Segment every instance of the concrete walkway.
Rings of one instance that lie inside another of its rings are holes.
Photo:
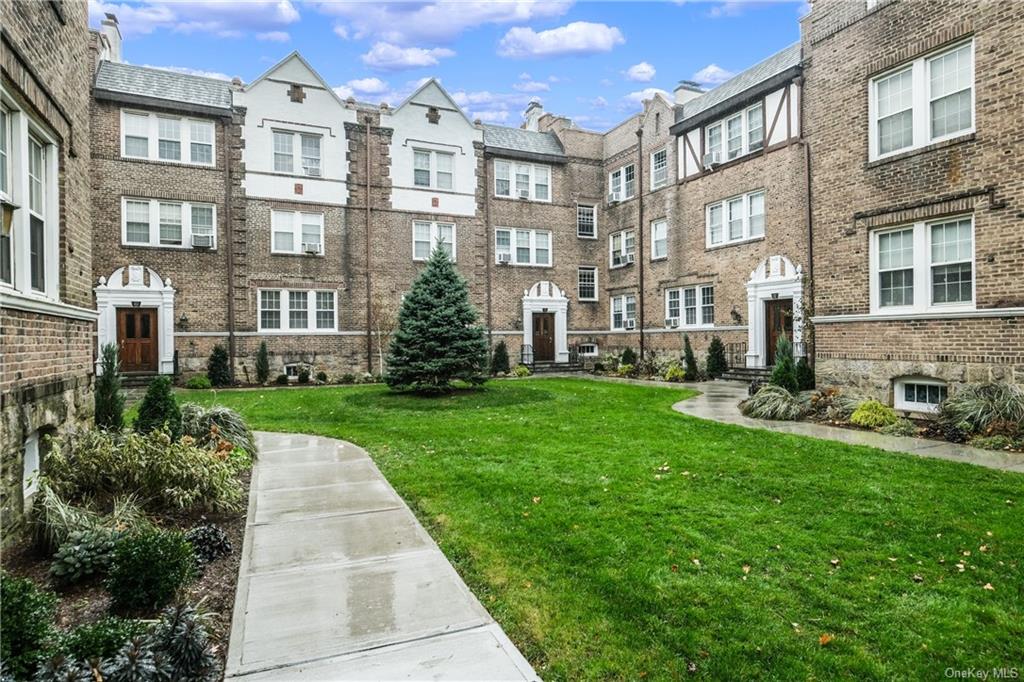
[[[927,457],[967,463],[994,469],[1024,472],[1024,453],[1015,453],[985,450],[964,445],[912,437],[890,436],[868,431],[863,431],[806,422],[771,421],[747,418],[741,414],[737,404],[747,397],[747,383],[723,380],[691,384],[674,384],[699,391],[700,395],[675,403],[672,409],[691,416],[748,427],[807,436],[855,445],[863,445],[889,451],[906,453]]]
[[[247,523],[226,668],[226,679],[243,681],[300,680],[539,680],[527,661],[474,596],[364,450],[346,442],[306,435],[257,433],[260,457],[253,474]]]

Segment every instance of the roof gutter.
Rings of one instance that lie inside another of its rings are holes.
[[[548,154],[518,150],[513,150],[485,145],[484,150],[486,154],[498,157],[520,160],[563,165],[568,163],[568,157],[561,155]]]
[[[141,106],[151,106],[186,113],[220,117],[231,119],[231,107],[219,107],[211,105],[203,105],[143,95],[108,90],[96,87],[93,92],[96,99]]]

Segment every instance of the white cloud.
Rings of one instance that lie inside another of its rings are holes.
[[[608,104],[607,100],[601,96],[599,96],[589,101],[590,105],[595,108],[605,108]]]
[[[519,74],[518,78],[521,80],[532,80],[532,77],[530,73],[526,72],[523,72]]]
[[[609,79],[605,78],[600,80],[600,84],[605,87],[609,87],[613,85],[613,81]]]
[[[732,78],[735,74],[713,63],[694,73],[692,80],[704,85],[711,86],[719,85]]]
[[[666,91],[659,88],[651,87],[630,93],[623,98],[624,102],[628,105],[641,105],[643,101],[648,100],[659,94],[663,95],[672,103],[673,97]]]
[[[455,56],[455,51],[445,48],[400,47],[386,42],[376,42],[370,51],[361,56],[363,63],[375,69],[393,71],[432,66],[438,65],[440,59]]]
[[[182,74],[199,76],[216,79],[229,81],[233,78],[224,73],[220,72],[195,69],[189,67],[173,66],[158,66],[146,64],[143,67],[169,71]]]
[[[485,90],[468,92],[464,91],[458,91],[451,93],[453,100],[467,112],[467,116],[472,120],[479,119],[483,121],[495,123],[502,123],[514,116],[518,116],[529,102],[540,100],[535,96],[518,93],[497,93]]]
[[[423,44],[442,44],[451,42],[467,29],[486,24],[503,24],[558,17],[565,13],[572,4],[572,0],[441,0],[432,2],[342,2],[324,1],[313,3],[320,12],[345,19],[353,30],[355,39],[371,38],[398,45]]]
[[[370,94],[380,94],[388,91],[389,87],[388,83],[376,77],[366,77],[368,78],[356,79],[348,81],[347,85],[355,91]]]
[[[528,80],[522,82],[513,84],[512,88],[520,92],[543,92],[550,91],[550,86],[548,83],[536,81]]]
[[[484,110],[480,111],[473,111],[470,116],[471,120],[476,120],[478,119],[483,122],[492,123],[505,123],[508,119],[511,113],[507,110]]]
[[[291,39],[289,33],[285,31],[270,31],[268,32],[257,33],[256,38],[260,40],[275,42],[287,42]]]
[[[246,2],[238,2],[234,0],[147,0],[140,2],[107,2],[103,0],[89,0],[90,23],[97,25],[105,13],[117,14],[120,31],[127,37],[151,33],[156,30],[163,29],[187,33],[202,32],[224,37],[241,37],[250,33],[266,33],[278,30],[299,20],[301,15],[290,0],[250,0]]]
[[[395,107],[404,100],[415,90],[425,83],[429,78],[425,77],[419,79],[406,81],[404,85],[394,89],[386,82],[374,77],[355,79],[334,88],[334,92],[343,99],[351,97],[372,102],[383,102]]]
[[[498,52],[501,56],[515,58],[527,58],[590,54],[611,51],[615,46],[626,42],[619,28],[600,23],[577,21],[557,28],[536,32],[530,27],[515,27],[509,30],[500,41]]]
[[[656,71],[654,67],[649,63],[645,62],[641,62],[630,67],[626,72],[626,76],[629,80],[637,82],[650,82],[655,77]]]
[[[348,31],[346,27],[340,24],[336,24],[333,28],[333,32],[337,36],[343,40],[349,40],[349,35]]]

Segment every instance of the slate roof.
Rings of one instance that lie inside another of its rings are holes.
[[[222,80],[115,62],[102,61],[97,71],[94,88],[109,93],[156,100],[164,100],[170,103],[189,105],[206,108],[230,110],[232,101],[230,83]]]
[[[797,42],[733,77],[719,86],[683,105],[681,111],[677,108],[677,121],[685,120],[711,108],[790,68],[797,66],[801,63],[801,44]]]
[[[496,150],[504,150],[514,153],[564,158],[565,154],[560,142],[554,133],[533,131],[517,128],[493,125],[484,125],[483,129],[485,146]]]

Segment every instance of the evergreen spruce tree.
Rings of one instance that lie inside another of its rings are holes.
[[[684,381],[696,381],[698,378],[698,368],[695,356],[689,340],[688,335],[684,335]]]
[[[775,365],[771,374],[770,383],[783,387],[791,393],[796,394],[799,390],[794,361],[792,343],[784,336],[780,336],[777,343],[775,357]]]
[[[796,376],[798,387],[801,391],[814,389],[815,385],[815,378],[814,373],[806,357],[800,358],[796,366]]]
[[[125,398],[121,388],[120,367],[118,349],[117,345],[113,343],[103,344],[101,351],[101,374],[96,378],[95,397],[95,422],[97,427],[104,430],[117,431],[123,427],[123,413]]]
[[[221,345],[215,345],[208,360],[207,371],[207,375],[213,387],[218,387],[229,386],[232,382],[228,355],[226,349]]]
[[[638,358],[636,354],[631,347],[627,347],[622,353],[620,357],[620,365],[627,365],[636,366]]]
[[[708,375],[714,378],[718,378],[724,374],[728,368],[728,363],[726,358],[725,347],[719,336],[715,335],[712,339],[708,349],[707,368]]]
[[[134,425],[135,431],[145,434],[158,429],[165,429],[173,440],[178,440],[182,434],[182,417],[178,406],[171,390],[171,379],[167,376],[158,376],[151,381],[140,407]]]
[[[494,348],[491,361],[491,371],[492,375],[502,375],[507,374],[510,370],[510,362],[507,347],[504,341],[499,341]]]
[[[470,303],[466,281],[458,274],[444,249],[435,248],[426,266],[406,296],[399,311],[398,326],[392,338],[387,365],[388,372],[385,380],[391,389],[427,392],[445,391],[454,378],[481,384],[487,371],[488,349],[483,329],[476,325],[477,314]]]
[[[255,365],[256,376],[258,384],[265,384],[268,380],[270,375],[269,356],[266,342],[261,342],[256,356]]]

